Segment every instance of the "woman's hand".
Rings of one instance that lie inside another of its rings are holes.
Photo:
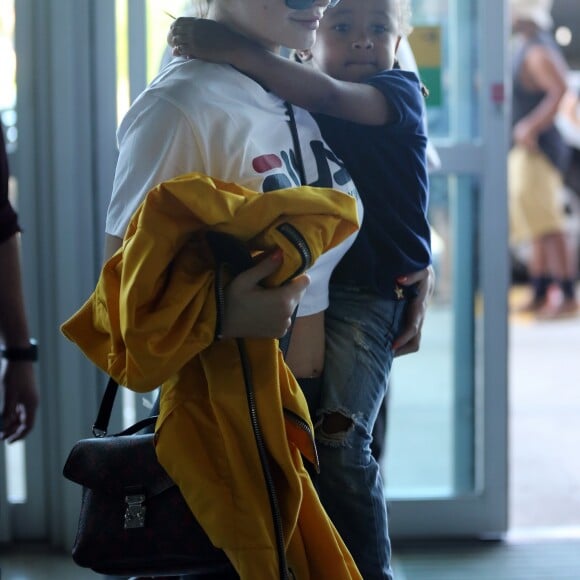
[[[399,278],[398,283],[403,286],[410,286],[414,284],[418,284],[418,292],[417,296],[408,302],[405,324],[401,332],[394,342],[392,347],[395,352],[396,357],[416,352],[420,349],[421,333],[429,301],[434,291],[435,277],[433,267],[430,266],[421,271]]]
[[[174,56],[185,56],[191,58],[197,58],[212,62],[230,64],[237,52],[242,50],[246,47],[251,47],[255,45],[243,36],[233,31],[225,25],[212,20],[189,17],[181,17],[172,22],[167,38],[168,45],[173,48],[172,52]]]
[[[225,290],[225,303],[221,335],[223,338],[250,337],[277,338],[283,336],[290,327],[292,314],[299,303],[310,281],[306,274],[300,275],[281,287],[273,288],[265,288],[259,283],[278,269],[282,262],[282,251],[277,251],[268,255],[255,266],[235,277]]]
[[[4,407],[2,417],[2,426],[0,430],[0,439],[6,440],[10,443],[24,438],[33,428],[39,400],[36,385],[33,363],[28,361],[8,361],[3,380],[4,388]]]

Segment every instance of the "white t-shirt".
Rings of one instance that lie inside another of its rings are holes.
[[[296,156],[285,103],[278,97],[266,91],[257,83],[232,67],[195,60],[176,59],[165,67],[133,104],[123,120],[117,132],[119,155],[111,198],[106,221],[106,233],[122,238],[131,217],[148,192],[159,183],[186,173],[198,172],[263,192],[301,185],[295,162]],[[307,111],[294,107],[307,184],[314,186],[331,187],[357,197],[359,220],[362,220],[362,205],[354,184],[342,164],[326,145],[314,120]],[[303,316],[324,310],[328,305],[328,286],[331,272],[354,240],[355,233],[339,246],[325,253],[309,271],[311,282],[301,302],[298,315]]]

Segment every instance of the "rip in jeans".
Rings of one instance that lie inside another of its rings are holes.
[[[348,444],[348,436],[354,431],[355,425],[355,417],[349,413],[338,410],[333,411],[322,411],[321,417],[316,426],[316,438],[318,443],[332,447],[346,447]]]

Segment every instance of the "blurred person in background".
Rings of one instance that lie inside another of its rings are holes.
[[[23,295],[20,263],[19,242],[20,227],[18,221],[18,217],[8,198],[9,176],[8,161],[3,132],[0,127],[0,273],[1,277],[0,290],[0,331],[2,363],[0,367],[0,403],[2,410],[0,417],[0,439],[11,442],[23,439],[33,428],[39,400],[33,364],[37,359],[37,350],[36,343],[30,339]]]
[[[570,249],[572,255],[573,263],[580,267],[579,255],[580,245],[580,87],[577,81],[572,83],[561,103],[556,121],[557,126],[566,142],[571,148],[571,157],[564,178],[568,227],[568,234]]]
[[[555,121],[561,101],[567,90],[567,65],[561,52],[550,33],[553,23],[551,15],[552,0],[511,0],[512,24],[512,64],[513,82],[512,105],[512,145],[508,160],[508,183],[512,244],[529,242],[531,246],[529,259],[526,264],[533,293],[530,301],[520,309],[542,319],[551,319],[577,314],[578,308],[575,292],[577,269],[568,247],[565,232],[565,215],[562,197],[563,176],[570,158],[570,150],[556,126]],[[556,296],[548,291],[553,286],[561,291]]]

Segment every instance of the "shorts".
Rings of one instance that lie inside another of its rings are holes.
[[[561,199],[563,180],[561,173],[541,151],[531,151],[520,146],[515,146],[510,152],[508,158],[508,184],[510,227],[510,242],[517,243],[530,240],[547,234],[561,232],[564,228],[564,210]]]

